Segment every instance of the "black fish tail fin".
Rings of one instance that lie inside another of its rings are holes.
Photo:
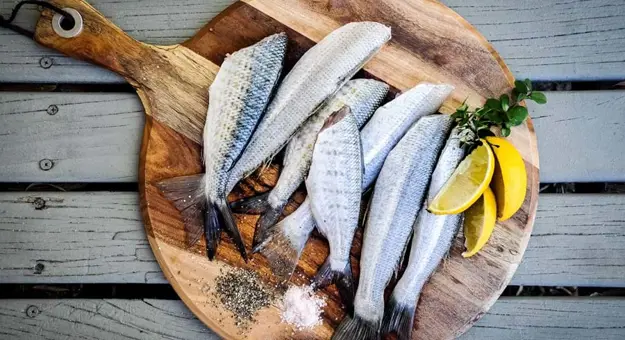
[[[278,221],[284,209],[285,205],[281,205],[277,207],[270,206],[260,217],[257,221],[254,234],[253,241],[253,247],[255,247],[261,243],[265,239],[265,235],[268,229],[275,225]]]
[[[233,211],[237,213],[252,214],[261,214],[260,218],[257,220],[254,234],[252,247],[255,248],[264,241],[266,230],[276,224],[284,209],[285,204],[274,207],[268,202],[271,191],[253,197],[245,198],[239,200],[232,203],[230,206]]]
[[[270,207],[268,202],[268,198],[271,192],[271,191],[256,196],[243,198],[233,202],[230,205],[231,210],[235,213],[252,214],[262,214]]]
[[[229,207],[229,205],[225,198],[222,198],[216,206],[218,209],[220,218],[219,220],[222,226],[221,229],[225,230],[228,234],[238,249],[241,255],[246,262],[248,261],[248,258],[245,246],[235,220]]]
[[[356,314],[354,317],[346,316],[335,331],[331,339],[334,340],[350,340],[354,339],[363,340],[376,340],[380,339],[379,325],[380,325],[379,321],[371,321],[363,318]]]
[[[202,236],[204,229],[204,216],[202,212],[206,207],[206,197],[204,191],[204,174],[198,174],[196,175],[184,176],[167,179],[156,183],[156,187],[160,190],[165,198],[172,202],[177,209],[181,214],[183,221],[185,230],[186,244],[189,247],[194,245]]]
[[[330,257],[328,257],[313,279],[313,283],[316,288],[323,288],[331,284],[336,284],[338,290],[342,300],[349,314],[353,313],[353,303],[355,295],[355,286],[351,266],[349,262],[341,270],[332,270],[330,262]]]
[[[208,202],[205,212],[204,217],[204,232],[206,243],[206,249],[208,258],[212,261],[216,254],[216,250],[219,243],[223,224],[223,219],[220,213],[219,209],[216,204],[212,202]]]
[[[406,340],[411,339],[411,336],[415,314],[416,306],[403,304],[398,302],[394,295],[391,295],[386,307],[382,324],[382,334],[387,334],[392,332],[396,332],[398,340]]]

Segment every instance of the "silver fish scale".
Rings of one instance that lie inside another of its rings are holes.
[[[378,109],[363,129],[361,133],[365,174],[363,180],[363,188],[369,187],[377,176],[388,154],[413,123],[421,117],[436,112],[443,102],[452,91],[454,87],[447,85],[419,84]]]
[[[333,31],[302,56],[280,85],[264,116],[241,157],[232,170],[227,188],[230,192],[238,181],[251,173],[262,164],[272,158],[287,142],[305,120],[319,109],[326,99],[334,93],[366,63],[390,38],[390,28],[379,23],[371,22],[359,22],[345,25]]]
[[[223,194],[227,173],[241,153],[260,119],[269,100],[270,95],[281,71],[283,58],[286,50],[287,39],[286,34],[282,33],[267,37],[255,45],[239,50],[225,59],[214,81],[209,88],[209,104],[203,136],[204,140],[204,146],[203,153],[206,171],[206,193],[211,196],[219,193]]]
[[[359,128],[368,120],[386,95],[389,87],[385,83],[369,79],[355,79],[347,82],[329,101],[326,105],[304,123],[290,141],[286,148],[282,171],[278,180],[268,197],[268,202],[273,207],[283,206],[303,181],[309,169],[312,158],[314,144],[318,134],[326,119],[334,112],[346,105],[350,108]]]
[[[414,224],[414,235],[412,241],[408,266],[394,289],[392,294],[395,301],[405,306],[416,306],[418,297],[423,286],[439,264],[442,259],[448,252],[462,222],[462,215],[435,215],[430,213],[422,208]],[[432,177],[428,193],[428,200],[432,199],[440,190],[453,173],[464,156],[464,151],[460,146],[458,134],[459,130],[455,128],[452,132],[440,156]]]
[[[355,300],[355,313],[365,319],[375,322],[381,322],[384,309],[384,290],[397,266],[417,215],[422,205],[429,181],[439,153],[447,137],[452,121],[449,115],[432,115],[421,118],[406,134],[389,154],[385,161],[375,186],[369,214],[367,219],[360,264],[361,272]]]
[[[343,270],[348,262],[353,236],[358,224],[361,196],[362,170],[362,160],[359,131],[356,120],[352,114],[348,114],[345,118],[319,133],[314,149],[312,162],[306,184],[307,189],[311,199],[311,209],[319,230],[328,240],[330,247],[330,264],[332,269]]]

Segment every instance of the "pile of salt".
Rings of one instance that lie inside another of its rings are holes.
[[[326,304],[322,298],[316,297],[311,287],[307,286],[302,287],[298,286],[290,286],[286,292],[283,300],[281,317],[283,321],[293,325],[297,330],[309,329],[322,323],[321,317],[322,309]]]

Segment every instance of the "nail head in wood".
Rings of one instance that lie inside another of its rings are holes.
[[[39,309],[37,306],[31,305],[32,306],[28,306],[26,310],[26,315],[31,318],[34,318],[41,313]]]
[[[41,170],[46,171],[50,170],[54,166],[54,162],[52,160],[48,159],[43,159],[39,161],[39,166]]]
[[[39,62],[40,66],[45,69],[47,69],[51,67],[53,63],[52,59],[48,57],[42,57]]]
[[[55,115],[59,110],[57,105],[51,105],[47,108],[46,112],[50,115]]]
[[[44,209],[46,205],[46,201],[42,198],[41,197],[37,197],[33,202],[33,206],[38,210]]]
[[[37,263],[34,268],[34,274],[41,274],[45,268],[45,265],[41,263]]]

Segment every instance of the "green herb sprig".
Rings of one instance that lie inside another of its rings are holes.
[[[511,127],[520,125],[525,121],[529,114],[527,108],[521,105],[521,102],[525,100],[531,100],[539,104],[543,104],[547,102],[546,96],[541,92],[533,90],[531,82],[528,78],[523,81],[515,81],[515,86],[510,95],[506,94],[501,95],[499,99],[493,98],[487,99],[483,107],[470,110],[466,102],[461,105],[452,116],[460,129],[460,144],[469,150],[481,145],[480,138],[496,135],[490,130],[493,126],[501,128],[501,136],[506,137],[510,135]]]

